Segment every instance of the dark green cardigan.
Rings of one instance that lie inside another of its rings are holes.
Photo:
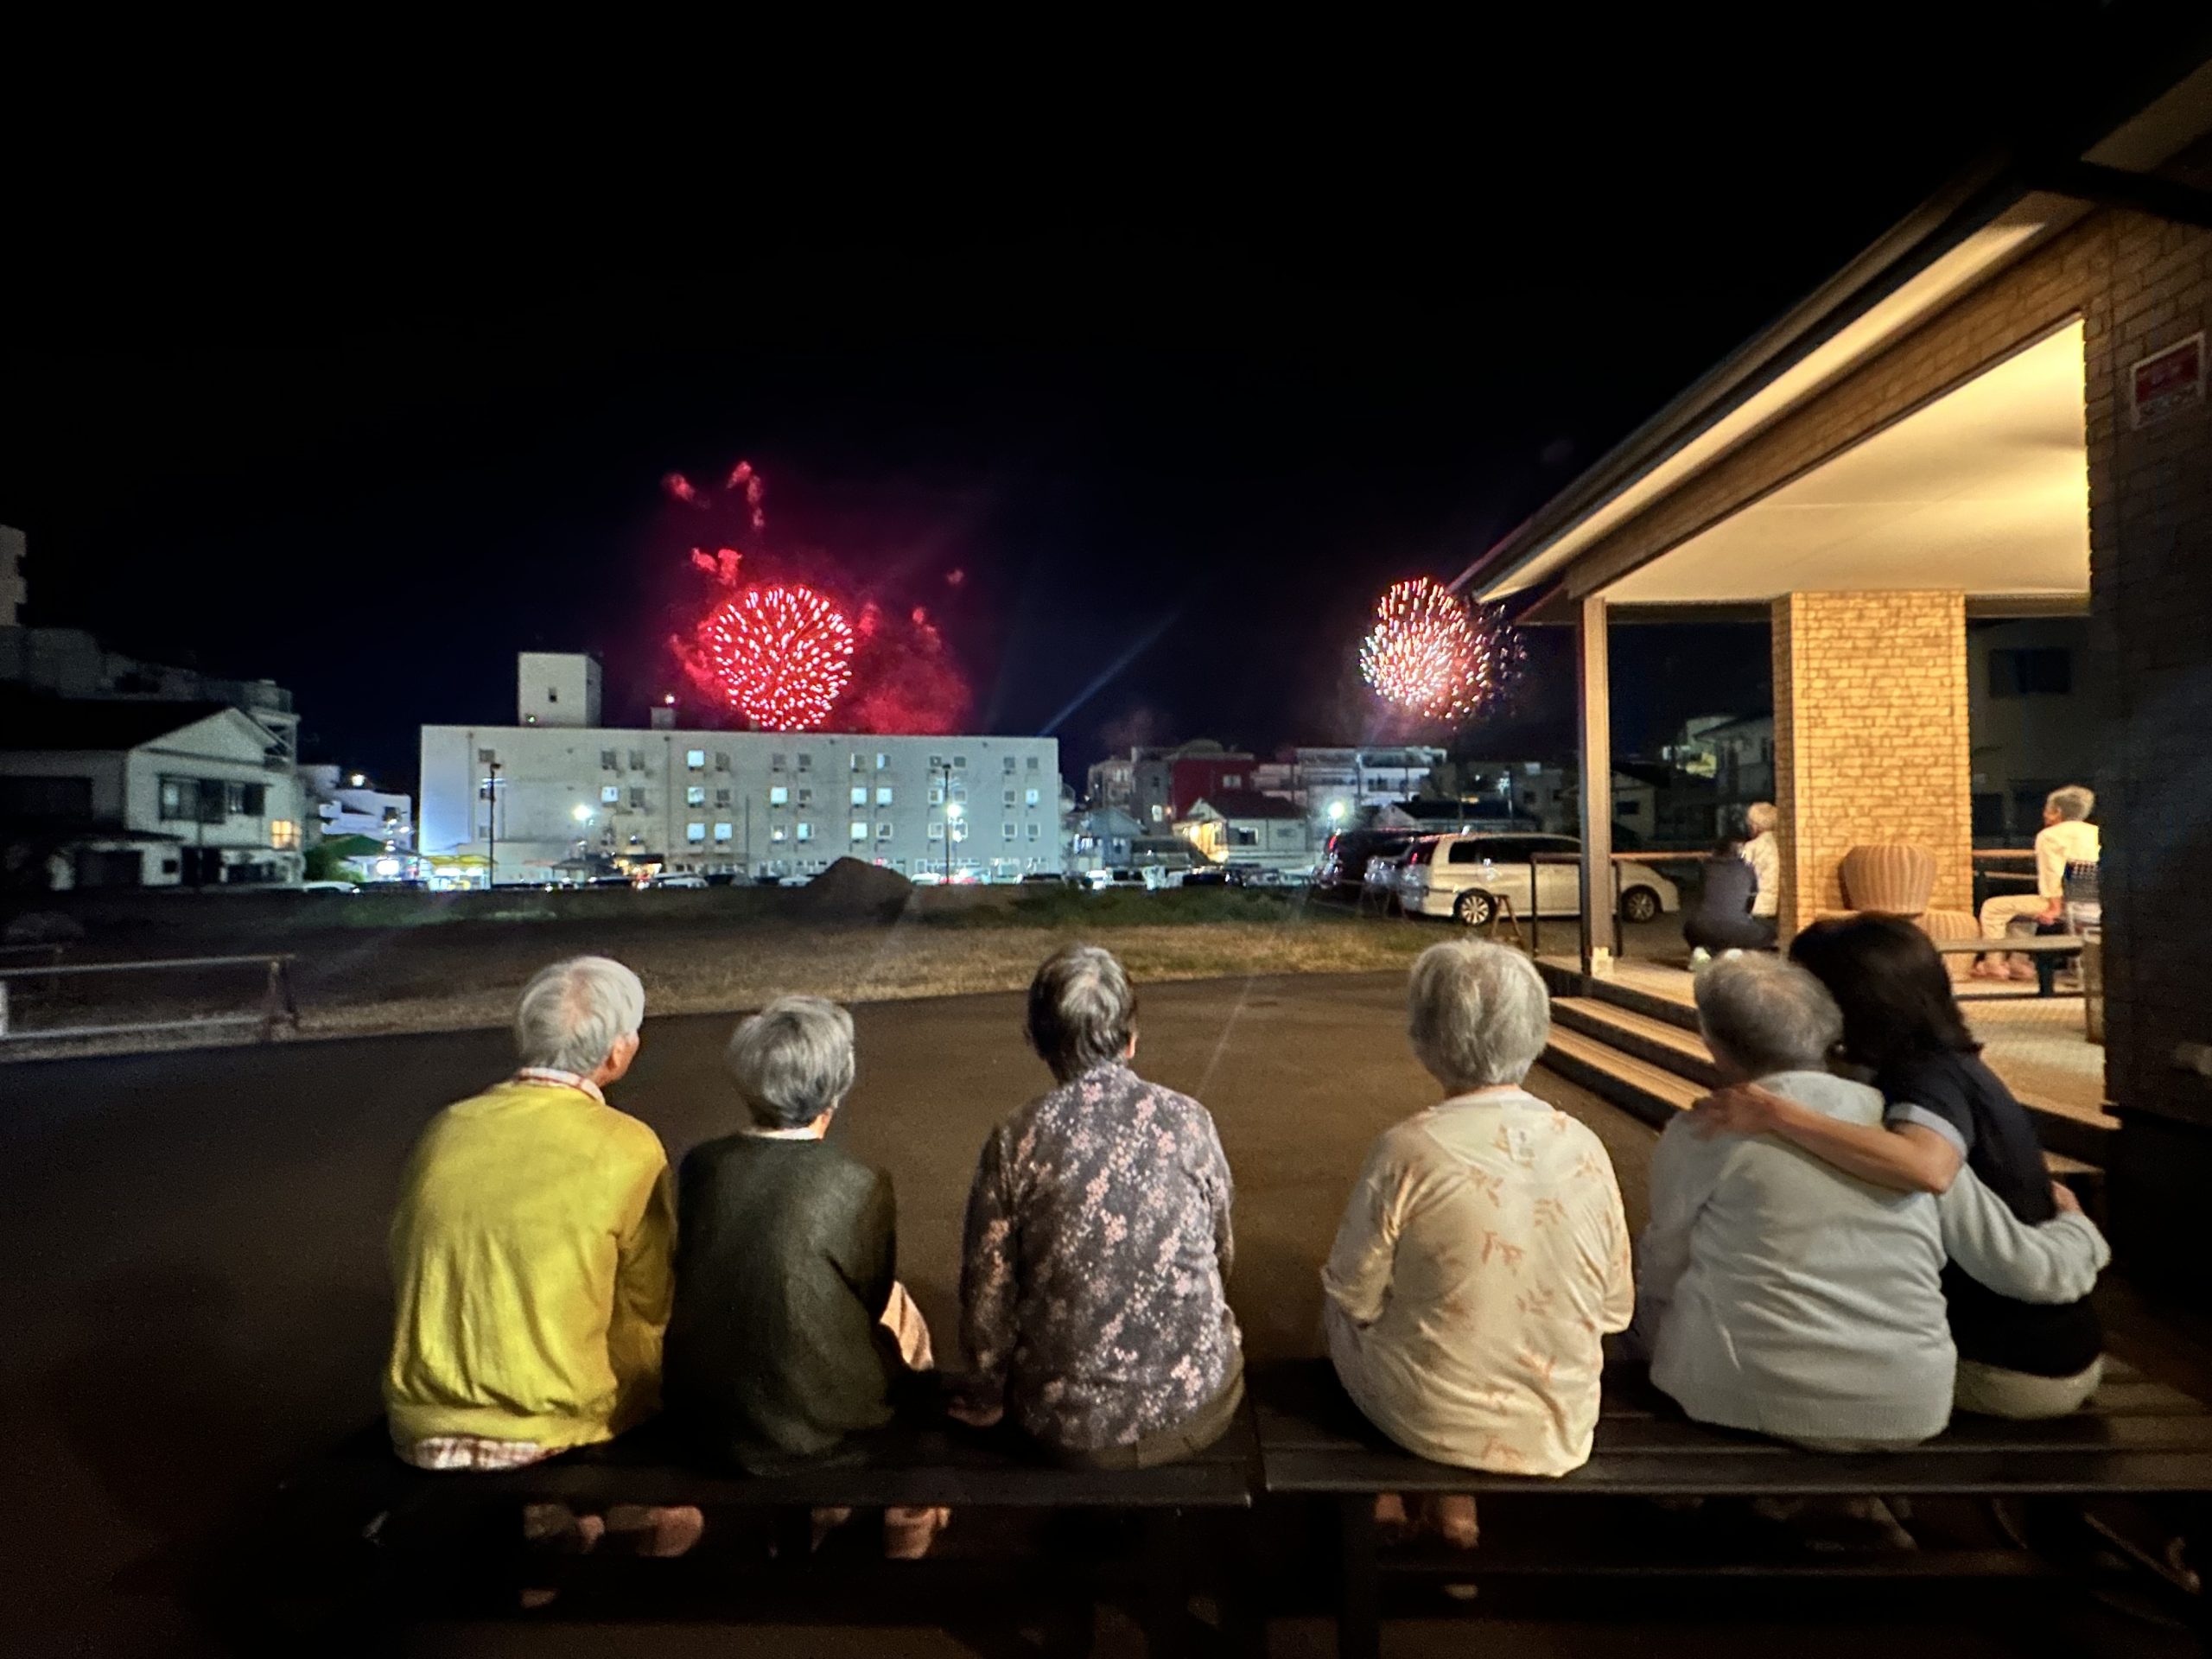
[[[895,1204],[891,1179],[823,1141],[735,1135],[698,1146],[684,1159],[680,1173],[674,1313],[665,1337],[663,1396],[672,1423],[706,1454],[768,1474],[835,1453],[846,1435],[889,1421],[892,1355],[878,1323],[889,1300],[895,1268]]]

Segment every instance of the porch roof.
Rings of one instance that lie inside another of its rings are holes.
[[[1483,600],[1535,601],[1615,531],[1659,505],[1694,478],[2101,202],[2119,202],[2195,222],[2212,223],[2212,197],[2173,177],[2167,163],[2205,136],[2212,102],[2212,63],[2203,62],[2201,44],[2148,93],[2116,96],[2111,107],[2046,137],[2040,156],[1993,155],[1954,180],[1806,299],[1704,376],[1529,518],[1471,563],[1452,584]],[[1656,582],[1645,602],[1709,603],[1767,596],[1744,579],[1688,582],[1686,598],[1662,598]],[[2081,397],[2077,339],[2073,394],[2074,444],[2079,448]],[[1910,587],[1969,587],[1967,581],[1922,578]],[[2004,577],[1983,592],[2017,593]],[[2071,599],[2087,585],[2056,584]],[[2028,592],[2051,592],[2040,580]]]

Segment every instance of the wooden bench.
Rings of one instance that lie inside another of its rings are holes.
[[[2039,996],[2049,997],[2056,994],[2055,982],[2060,957],[2079,954],[2088,941],[2077,936],[2053,933],[2009,935],[2000,939],[1980,938],[1941,940],[1935,942],[1939,955],[2005,956],[2017,954],[2031,956],[2037,972]]]
[[[1385,1579],[1450,1582],[1527,1574],[1638,1575],[1910,1573],[1916,1576],[2017,1576],[2035,1564],[2019,1550],[1763,1559],[1748,1564],[1666,1551],[1663,1527],[1653,1547],[1633,1556],[1599,1560],[1583,1551],[1516,1556],[1509,1546],[1389,1558],[1381,1553],[1372,1506],[1380,1492],[1662,1498],[1840,1495],[1897,1497],[2177,1496],[2194,1500],[2192,1526],[2203,1522],[2212,1487],[2212,1408],[2112,1361],[2092,1406],[2067,1419],[2030,1424],[1961,1416],[1943,1435],[1907,1453],[1831,1455],[1690,1422],[1637,1375],[1609,1375],[1592,1459],[1557,1481],[1490,1474],[1432,1463],[1400,1450],[1368,1423],[1339,1388],[1326,1360],[1258,1366],[1250,1374],[1267,1493],[1331,1498],[1338,1508],[1338,1653],[1369,1659],[1378,1653]]]
[[[1257,1453],[1248,1409],[1224,1438],[1196,1459],[1141,1471],[1061,1469],[1034,1458],[1011,1434],[946,1423],[869,1436],[865,1458],[771,1478],[702,1468],[650,1427],[613,1444],[508,1471],[427,1473],[393,1457],[380,1423],[283,1487],[276,1525],[306,1554],[315,1540],[349,1540],[342,1562],[316,1555],[294,1570],[322,1584],[312,1616],[353,1625],[458,1610],[513,1617],[522,1587],[556,1589],[550,1616],[943,1624],[951,1628],[1007,1628],[1034,1617],[1052,1646],[1084,1652],[1100,1599],[1128,1599],[1154,1649],[1173,1651],[1210,1635],[1187,1611],[1193,1593],[1211,1594],[1221,1611],[1220,1643],[1255,1652],[1259,1628],[1244,1554],[1249,1529],[1204,1522],[1249,1510],[1257,1482]],[[696,1550],[677,1560],[526,1554],[518,1534],[521,1505],[556,1502],[593,1513],[622,1503],[696,1505],[707,1513],[708,1533]],[[868,1510],[949,1505],[955,1522],[924,1561],[887,1561],[858,1521],[814,1550],[810,1514],[817,1507]],[[1029,1553],[962,1548],[993,1511],[1050,1511],[1078,1535],[1075,1547]]]

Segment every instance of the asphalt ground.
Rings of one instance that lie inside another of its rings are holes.
[[[6,1503],[0,1506],[0,1652],[173,1655],[222,1650],[191,1613],[192,1592],[233,1523],[275,1480],[374,1416],[389,1310],[382,1240],[403,1156],[430,1115],[508,1070],[505,1033],[477,1031],[16,1065],[0,1071],[1,1422],[5,1422]],[[1214,1112],[1237,1183],[1235,1305],[1254,1357],[1317,1352],[1318,1269],[1363,1153],[1377,1131],[1436,1096],[1402,1039],[1402,980],[1395,974],[1185,982],[1144,991],[1140,1071],[1202,1099]],[[833,1134],[894,1174],[899,1201],[901,1272],[944,1344],[951,1343],[961,1212],[975,1154],[988,1126],[1050,1083],[1020,1039],[1019,996],[1001,995],[857,1007],[860,1080]],[[877,1633],[573,1630],[494,1627],[421,1631],[409,1650],[436,1653],[966,1652],[939,1632]],[[658,1131],[672,1159],[739,1121],[718,1058],[733,1020],[716,1014],[650,1020],[639,1062],[613,1097]],[[1513,1652],[1856,1652],[1826,1618],[1808,1627],[1732,1624],[1722,1635],[1516,1625]],[[1651,1131],[1541,1071],[1531,1085],[1595,1128],[1614,1156],[1633,1225],[1640,1226]],[[1394,1632],[1394,1651],[1459,1651],[1468,1633],[1450,1624]],[[1312,1619],[1277,1627],[1278,1652],[1325,1651],[1326,1627]],[[2012,1651],[1969,1634],[1942,1638],[1948,1656]],[[1134,1633],[1109,1627],[1108,1651]]]

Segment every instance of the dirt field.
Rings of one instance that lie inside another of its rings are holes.
[[[356,1035],[502,1026],[522,982],[544,963],[585,952],[616,956],[641,974],[654,1014],[733,1012],[791,991],[866,1002],[1020,988],[1050,951],[1077,938],[1114,949],[1140,980],[1156,982],[1268,973],[1360,972],[1398,967],[1449,932],[1438,925],[1367,918],[1290,897],[1229,893],[1082,894],[1002,889],[987,895],[931,894],[891,918],[813,913],[774,900],[804,896],[745,893],[586,893],[587,906],[548,902],[569,895],[484,895],[499,906],[366,910],[364,899],[219,908],[219,900],[92,922],[67,962],[287,951],[304,1035]],[[257,964],[226,969],[16,982],[15,1028],[238,1014],[258,1007],[265,976]],[[102,1052],[251,1039],[251,1026],[103,1041]],[[0,1052],[16,1059],[86,1051],[86,1045],[20,1043]]]

